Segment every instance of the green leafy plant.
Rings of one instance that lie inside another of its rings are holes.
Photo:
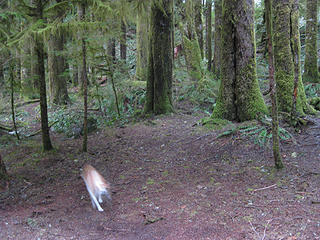
[[[257,144],[261,147],[270,144],[272,139],[272,130],[270,126],[260,125],[247,125],[249,126],[244,126],[239,129],[239,132],[244,136],[249,137],[253,140],[255,144]],[[285,129],[280,127],[279,130],[279,135],[280,139],[286,141],[290,139],[293,139],[293,136]]]
[[[318,83],[310,83],[305,86],[305,92],[307,97],[309,98],[320,97],[320,84]]]
[[[49,114],[49,122],[56,123],[52,126],[52,130],[57,132],[59,133],[63,133],[68,137],[79,137],[83,132],[83,113],[81,112],[70,109],[60,108],[62,109],[57,109],[57,110],[50,113]],[[89,115],[88,118],[88,132],[91,132],[96,129],[99,124],[98,117],[94,115]]]

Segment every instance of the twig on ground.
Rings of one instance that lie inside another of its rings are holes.
[[[253,231],[257,234],[258,238],[260,238],[260,235],[259,234],[255,229],[250,220],[249,222]]]
[[[264,230],[264,232],[263,236],[261,240],[264,240],[266,235],[266,231],[269,224],[273,219],[269,219],[271,220],[268,220]]]
[[[278,184],[275,184],[265,187],[253,190],[252,192],[254,192],[268,189],[274,187],[278,186],[276,185]]]
[[[252,229],[258,237],[258,239],[264,240],[266,236],[266,234],[267,228],[271,221],[273,221],[273,219],[269,219],[271,220],[268,220],[266,225],[264,229],[263,235],[260,239],[260,235],[256,230],[250,221],[249,222],[251,226]]]

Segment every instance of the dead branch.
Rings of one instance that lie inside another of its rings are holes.
[[[40,102],[40,99],[32,99],[34,100],[25,101],[27,102],[18,103],[14,106],[16,107],[19,107],[30,104]]]
[[[28,138],[36,135],[40,133],[41,133],[42,129],[37,130],[36,132],[32,133],[31,134],[26,136],[26,138]],[[49,129],[58,122],[60,121],[57,121],[53,122],[53,123],[49,125]]]
[[[9,132],[13,131],[13,128],[8,126],[2,125],[0,123],[0,129],[5,131]]]

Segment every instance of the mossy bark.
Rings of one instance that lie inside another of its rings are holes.
[[[126,61],[127,51],[126,38],[127,40],[126,33],[127,29],[126,24],[123,20],[121,23],[121,29],[120,46],[120,57],[124,62]]]
[[[173,41],[172,37],[173,27],[173,0],[163,0],[160,6],[158,1],[153,1],[151,8],[151,17],[149,50],[148,69],[147,92],[145,108],[145,112],[149,112],[157,114],[164,114],[173,111],[172,100],[172,81],[173,59]]]
[[[88,107],[87,100],[87,94],[88,90],[87,87],[88,83],[87,68],[87,63],[86,54],[87,56],[86,40],[84,36],[82,36],[81,39],[81,44],[82,62],[81,71],[82,69],[81,80],[81,81],[83,85],[83,105],[84,109],[83,122],[83,135],[82,150],[83,152],[87,152],[87,145],[88,129],[87,125],[88,121],[87,111]],[[79,3],[78,8],[78,12],[80,21],[85,22],[86,20],[86,1]]]
[[[49,80],[50,98],[51,102],[60,105],[66,105],[70,100],[68,94],[67,87],[67,83],[65,75],[65,59],[61,52],[64,50],[64,43],[63,34],[53,33],[50,37],[48,41],[48,72]]]
[[[187,31],[184,31],[182,27],[180,27],[180,31],[182,34],[182,43],[187,66],[188,72],[192,79],[195,83],[199,82],[202,78],[201,67],[201,58],[202,60],[201,53],[198,38],[195,26],[194,15],[194,4],[192,0],[188,0],[186,3],[186,13]]]
[[[284,112],[291,113],[293,104],[293,94],[298,94],[297,95],[296,104],[296,112],[301,115],[312,110],[307,103],[301,76],[300,55],[300,39],[298,25],[299,27],[298,20],[299,16],[298,7],[298,1],[294,0],[279,0],[273,2],[274,12],[274,36],[273,34],[275,65],[275,76],[277,87],[277,97],[279,110]],[[297,91],[294,93],[294,81],[295,77],[297,84]]]
[[[254,4],[253,0],[222,0],[222,23],[221,46],[221,83],[217,103],[212,115],[213,118],[224,118],[229,120],[244,121],[256,118],[258,113],[266,113],[267,109],[261,94],[257,78],[256,69],[254,29]]]
[[[114,38],[113,38],[109,40],[108,43],[107,52],[108,56],[111,56],[113,60],[113,64],[115,62],[116,58],[116,42]]]
[[[31,46],[33,45],[32,40],[33,42],[32,38],[28,38],[23,41],[20,45],[20,50],[21,48],[20,55],[20,59],[21,77],[20,75],[21,83],[21,94],[23,97],[30,98],[35,98],[36,92],[37,92],[34,88],[33,83],[33,79],[31,73],[31,64],[32,60],[31,53]]]
[[[208,61],[208,65],[207,67],[208,71],[211,71],[212,67],[212,0],[207,0],[206,3],[206,57]]]
[[[303,79],[304,82],[320,83],[320,77],[317,66],[317,34],[318,30],[317,26],[318,20],[318,0],[306,0],[306,41],[305,46],[306,50],[305,59]]]
[[[194,13],[195,19],[194,24],[195,22],[195,28],[197,36],[200,49],[201,57],[202,58],[203,58],[203,54],[204,46],[203,48],[204,43],[203,34],[203,30],[202,13],[202,0],[191,0],[194,1]]]
[[[221,59],[221,40],[222,20],[222,0],[215,0],[214,3],[215,18],[214,21],[215,21],[214,26],[214,50],[213,67],[213,71],[218,77],[220,76],[221,64],[220,65]]]
[[[273,153],[276,169],[280,169],[284,167],[281,156],[280,152],[279,133],[279,128],[278,113],[276,95],[275,87],[274,72],[274,61],[273,48],[272,37],[273,33],[272,26],[272,0],[265,0],[265,20],[267,36],[268,55],[269,71],[269,81],[271,90],[270,94],[272,106],[272,131],[273,149]]]
[[[0,86],[1,88],[4,84],[4,66],[5,60],[1,55],[0,58]],[[4,55],[2,51],[0,54],[3,55]]]
[[[40,66],[38,64],[39,60],[37,59],[38,57],[37,53],[38,49],[37,42],[31,41],[30,56],[31,56],[30,60],[31,66],[30,65],[31,77],[32,85],[35,95],[39,96],[39,80],[40,82],[39,75],[39,68]]]
[[[292,0],[280,0],[273,2],[274,14],[274,24],[273,22],[274,30],[273,40],[274,44],[275,73],[276,84],[277,86],[277,97],[279,109],[280,111],[289,112],[291,111],[292,101],[292,97],[294,81],[294,69],[292,53],[291,48],[291,43],[290,20]]]
[[[191,78],[195,83],[199,82],[202,78],[201,67],[200,62],[201,64],[201,56],[199,44],[197,40],[197,38],[193,39],[189,39],[185,36],[183,36],[182,39],[184,50],[185,57],[189,74]]]
[[[57,31],[50,34],[48,42],[48,72],[49,82],[50,98],[51,102],[60,105],[66,105],[70,100],[68,94],[66,77],[65,73],[66,69],[66,62],[65,58],[63,54],[65,41],[63,33]],[[62,19],[64,12],[63,10],[59,10],[54,18],[50,18],[50,22],[57,20]],[[61,0],[57,0],[57,4],[61,2]]]
[[[149,41],[148,43],[149,28],[148,30],[149,24],[149,11],[139,11],[137,15],[137,19],[136,32],[137,38],[136,45],[137,43],[136,70],[136,74],[135,76],[136,80],[142,81],[146,81],[147,79],[148,54],[149,46],[148,48]]]

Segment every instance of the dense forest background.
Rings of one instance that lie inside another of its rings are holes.
[[[7,1],[1,0],[1,54],[0,83],[2,87],[1,113],[12,111],[12,123],[7,122],[6,115],[2,114],[1,128],[7,130],[18,126],[20,135],[25,135],[22,124],[15,124],[23,117],[23,113],[14,111],[14,105],[30,100],[40,101],[40,114],[44,149],[51,149],[49,125],[53,131],[64,132],[69,136],[82,134],[86,138],[87,125],[111,124],[128,121],[132,117],[148,113],[164,113],[173,111],[179,102],[187,101],[214,118],[242,121],[256,118],[258,113],[268,113],[264,103],[269,104],[272,87],[269,83],[268,42],[264,1],[251,2],[250,8],[244,7],[245,1],[237,3],[218,1],[124,1]],[[270,20],[274,26],[272,30],[275,65],[275,78],[277,90],[279,110],[290,114],[294,111],[301,115],[314,112],[314,107],[319,109],[319,79],[317,42],[319,41],[318,6],[317,1],[281,1],[272,3],[272,15]],[[86,150],[86,141],[82,149]],[[305,82],[302,87],[302,76]],[[253,26],[246,29],[246,25]],[[263,101],[261,93],[265,96]]]

